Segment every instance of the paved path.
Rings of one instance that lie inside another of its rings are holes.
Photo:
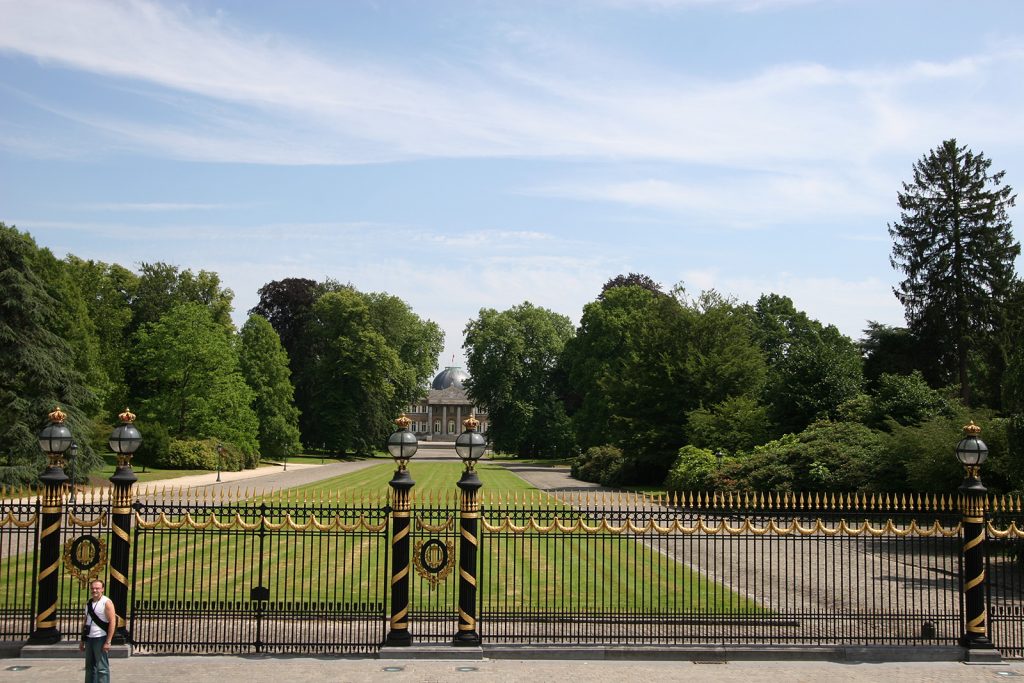
[[[148,683],[223,683],[227,681],[289,681],[402,682],[491,681],[502,682],[583,680],[598,683],[617,681],[721,681],[747,683],[751,681],[800,682],[884,681],[953,683],[958,682],[992,682],[1012,676],[1024,676],[1024,663],[993,665],[970,665],[948,662],[883,663],[851,663],[763,661],[740,661],[716,664],[679,661],[513,660],[434,660],[273,657],[255,656],[139,656],[111,661],[112,679],[119,681],[144,681]],[[0,660],[0,682],[75,681],[83,678],[82,659],[18,659]]]

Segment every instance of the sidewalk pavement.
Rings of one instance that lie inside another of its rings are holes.
[[[890,681],[909,682],[990,682],[1024,676],[1024,662],[994,665],[971,665],[953,662],[868,663],[838,663],[815,661],[734,661],[722,663],[679,661],[520,660],[508,659],[444,660],[266,656],[139,656],[111,661],[112,679],[118,681],[213,683],[279,681],[298,683],[307,681],[386,682],[494,681],[511,683],[580,680],[596,683],[611,681],[769,681],[773,683],[796,682]],[[68,681],[83,680],[83,659],[20,659],[0,660],[0,681]]]

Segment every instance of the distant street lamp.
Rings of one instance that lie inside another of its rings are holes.
[[[218,443],[216,448],[218,456],[217,467],[217,471],[216,482],[221,482],[221,476],[222,460],[224,449],[223,443]]]
[[[717,464],[717,469],[721,469],[724,460],[725,454],[720,448],[715,453],[716,460]]]
[[[68,452],[68,459],[70,467],[70,495],[69,502],[73,504],[76,499],[76,487],[75,464],[77,459],[79,447],[76,441],[73,441]]]

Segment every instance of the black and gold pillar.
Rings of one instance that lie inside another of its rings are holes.
[[[472,462],[468,462],[465,470],[457,485],[461,491],[460,522],[459,581],[459,626],[453,644],[459,646],[480,646],[481,640],[477,630],[476,613],[477,579],[477,559],[479,544],[479,526],[480,510],[478,494],[482,484],[473,466]]]
[[[125,618],[127,614],[129,585],[128,580],[130,557],[130,541],[133,495],[132,488],[137,479],[129,463],[121,464],[121,457],[114,475],[109,479],[113,485],[112,516],[112,532],[109,570],[110,582],[108,593],[117,613],[117,624],[114,639],[114,644],[122,644],[128,641]]]
[[[35,626],[28,640],[29,644],[53,644],[59,642],[62,636],[57,626],[58,581],[61,558],[61,522],[63,514],[63,501],[64,491],[69,479],[63,470],[63,453],[71,445],[71,435],[64,423],[66,415],[57,408],[48,416],[51,422],[40,434],[40,445],[47,454],[48,461],[46,469],[40,478],[43,487],[40,521],[37,591],[37,606]]]
[[[965,478],[959,489],[962,518],[962,572],[961,581],[963,596],[963,633],[960,640],[961,646],[973,650],[988,650],[994,647],[988,636],[985,566],[986,562],[985,546],[986,534],[986,489],[980,480],[980,466],[987,460],[988,448],[979,437],[981,430],[973,421],[963,428],[963,438],[956,446],[955,453],[965,470]]]
[[[412,644],[412,637],[409,631],[408,620],[410,597],[410,578],[411,573],[410,548],[411,512],[410,493],[415,483],[405,465],[401,462],[390,483],[393,493],[392,514],[392,560],[391,583],[391,610],[390,629],[387,635],[386,644],[392,646],[407,646]]]
[[[963,553],[963,569],[962,584],[964,612],[964,631],[960,641],[961,646],[968,648],[993,648],[988,636],[987,612],[985,594],[985,542],[986,538],[985,499],[986,490],[979,479],[978,466],[967,467],[968,475],[959,490],[961,498]]]
[[[391,516],[392,520],[391,591],[391,610],[390,627],[384,644],[390,646],[409,646],[412,642],[408,621],[410,605],[410,584],[411,574],[410,551],[411,513],[410,494],[415,483],[406,467],[418,448],[418,441],[414,433],[408,430],[412,422],[404,413],[394,421],[398,429],[389,436],[386,447],[398,466],[390,483],[393,494]]]
[[[125,620],[128,610],[128,580],[130,557],[133,494],[132,487],[138,481],[131,465],[132,456],[142,441],[141,435],[133,424],[136,416],[127,409],[119,415],[122,424],[114,428],[109,439],[109,445],[117,457],[117,467],[110,480],[113,486],[112,513],[112,533],[109,566],[110,582],[108,588],[108,594],[115,607],[117,622],[113,643],[122,644],[129,640]]]

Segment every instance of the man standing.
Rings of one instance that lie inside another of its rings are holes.
[[[116,626],[116,613],[112,602],[103,593],[105,583],[97,578],[90,585],[91,597],[85,608],[85,623],[79,648],[86,655],[85,672],[85,683],[109,683],[109,667],[108,654]]]

